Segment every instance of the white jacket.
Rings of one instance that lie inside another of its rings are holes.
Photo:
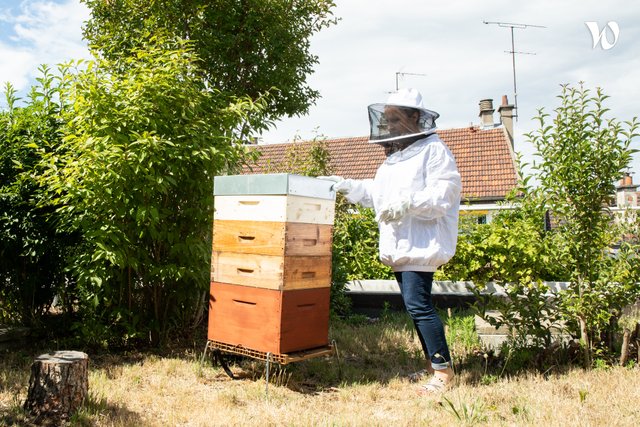
[[[434,133],[389,156],[379,168],[374,179],[360,180],[347,180],[352,189],[345,195],[350,202],[374,208],[378,219],[381,211],[395,201],[409,200],[409,212],[398,221],[387,222],[379,221],[380,238],[379,247],[381,261],[396,271],[435,271],[437,267],[447,262],[455,253],[458,229],[458,217],[461,188],[461,180],[453,155],[436,133]]]

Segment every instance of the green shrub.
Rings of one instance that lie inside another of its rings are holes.
[[[85,341],[102,345],[117,344],[143,339],[155,344],[163,343],[171,330],[186,330],[200,322],[209,285],[213,196],[211,189],[214,175],[230,172],[243,160],[245,150],[237,141],[245,136],[263,107],[243,98],[229,104],[228,96],[207,88],[198,77],[198,59],[186,43],[171,44],[158,38],[155,43],[122,60],[90,62],[76,74],[66,95],[72,104],[63,118],[63,144],[45,157],[42,184],[48,188],[52,204],[63,219],[60,225],[67,232],[80,234],[82,241],[69,266],[77,282],[77,305],[81,319],[75,329]]]
[[[38,326],[42,316],[52,304],[55,295],[65,295],[72,282],[65,272],[65,255],[75,243],[74,235],[58,229],[58,216],[53,206],[47,205],[47,196],[39,184],[37,178],[41,172],[40,163],[43,156],[56,150],[62,143],[60,130],[63,124],[61,118],[66,105],[60,94],[67,76],[63,68],[61,76],[54,77],[47,66],[41,66],[40,75],[25,100],[20,101],[11,85],[7,84],[5,91],[7,110],[0,112],[0,322],[13,322]]]

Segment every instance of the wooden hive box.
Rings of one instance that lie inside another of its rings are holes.
[[[212,280],[240,285],[280,290],[286,290],[308,288],[329,287],[331,283],[331,256],[314,257],[296,256],[273,256],[214,251],[212,255]]]
[[[292,222],[219,220],[215,220],[213,228],[213,246],[215,251],[222,252],[279,256],[326,256],[331,255],[333,226],[326,224],[312,224]]]
[[[329,199],[320,199],[303,196],[287,195],[230,195],[228,196],[215,196],[214,210],[214,220],[270,221],[275,222],[289,222],[316,224],[333,224],[334,218],[334,201]]]
[[[282,291],[250,287],[216,282],[211,282],[208,327],[208,339],[267,353],[282,354],[311,349],[328,345],[328,333],[330,288],[322,288]]]

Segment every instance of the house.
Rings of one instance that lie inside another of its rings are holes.
[[[638,185],[633,183],[633,179],[630,173],[626,173],[624,177],[620,181],[617,187],[615,205],[619,209],[624,209],[629,208],[634,209],[638,209],[639,205],[640,195],[638,191]]]
[[[627,172],[623,178],[619,182],[616,188],[616,194],[612,204],[609,208],[614,215],[615,221],[622,224],[626,223],[630,225],[638,223],[638,216],[640,212],[640,192],[638,192],[638,185],[634,183],[631,173]],[[631,241],[638,240],[639,236],[630,229],[623,239]]]
[[[480,101],[480,124],[462,128],[436,130],[438,134],[452,152],[456,160],[462,179],[461,213],[473,213],[478,216],[479,222],[490,221],[492,213],[498,209],[497,203],[504,200],[506,195],[517,185],[518,175],[513,148],[513,105],[508,104],[504,95],[502,105],[498,108],[500,123],[494,123],[493,101],[489,99]],[[348,178],[360,179],[373,178],[378,167],[385,159],[383,147],[368,142],[368,136],[357,137],[328,139],[324,141],[330,154],[330,165],[333,174]],[[267,173],[270,165],[278,164],[284,160],[289,143],[256,146],[262,155],[255,164],[245,166],[243,174]],[[309,142],[302,142],[298,144],[309,144]]]

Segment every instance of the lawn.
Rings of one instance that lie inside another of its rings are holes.
[[[516,369],[515,361],[494,357],[481,349],[473,330],[473,318],[469,315],[458,315],[449,320],[448,333],[458,372],[456,386],[438,398],[425,398],[414,393],[416,386],[406,379],[406,375],[424,367],[419,345],[405,314],[385,313],[381,319],[373,320],[362,318],[332,322],[330,335],[337,345],[339,356],[314,359],[272,368],[270,385],[266,388],[264,363],[248,359],[230,360],[232,369],[241,379],[231,380],[219,366],[214,366],[208,358],[203,366],[200,362],[206,333],[202,330],[202,338],[178,345],[166,351],[124,352],[116,354],[90,352],[89,397],[87,404],[71,421],[71,425],[119,426],[306,425],[436,425],[636,425],[640,417],[640,368],[604,367],[588,371],[575,367],[550,365],[545,371]],[[18,349],[0,354],[0,425],[29,424],[20,407],[26,396],[30,363],[37,354],[53,349]]]

